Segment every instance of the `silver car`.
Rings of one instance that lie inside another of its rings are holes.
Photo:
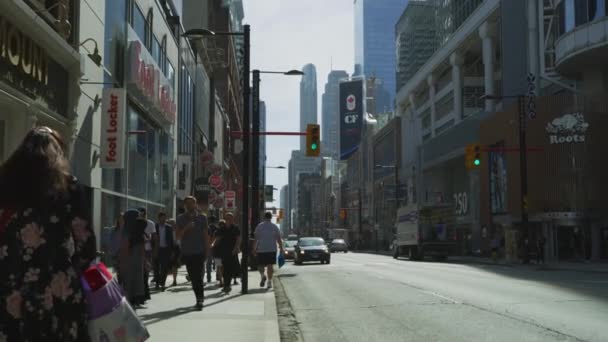
[[[342,252],[347,253],[348,251],[348,246],[345,240],[343,239],[335,239],[331,241],[330,246],[330,250],[332,253],[335,252]]]

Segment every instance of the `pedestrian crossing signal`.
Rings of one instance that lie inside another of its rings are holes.
[[[320,147],[320,126],[317,124],[308,124],[306,132],[306,157],[318,157],[320,154],[321,145]]]
[[[467,170],[473,170],[479,168],[481,165],[482,150],[480,144],[474,143],[476,144],[470,144],[466,146],[465,151],[465,166]]]

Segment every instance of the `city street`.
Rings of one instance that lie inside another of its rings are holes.
[[[290,263],[281,270],[279,277],[293,310],[304,341],[585,341],[607,341],[608,301],[608,273],[591,273],[539,269],[535,266],[465,265],[453,263],[411,262],[406,259],[395,260],[389,256],[350,253],[346,254],[333,254],[331,265],[307,264],[298,267]]]

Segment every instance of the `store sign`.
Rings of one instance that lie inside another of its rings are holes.
[[[340,112],[340,160],[348,159],[351,155],[357,151],[361,142],[362,124],[362,118],[364,113],[363,98],[363,80],[354,80],[356,81],[342,82],[339,86]]]
[[[10,85],[32,99],[61,115],[66,115],[68,94],[68,73],[57,63],[48,57],[47,52],[29,37],[21,32],[18,27],[0,15],[0,80]]]
[[[210,187],[216,188],[222,184],[222,180],[221,176],[213,175],[209,177],[209,184],[212,186]]]
[[[226,191],[224,196],[225,198],[225,205],[227,210],[232,210],[236,209],[236,192],[234,191]]]
[[[139,40],[134,40],[130,42],[129,51],[129,75],[128,80],[129,84],[134,86],[146,101],[162,114],[166,121],[172,124],[176,122],[177,105],[176,105],[173,87],[168,79],[163,75],[161,70]]]
[[[453,195],[454,198],[455,210],[456,215],[466,215],[468,212],[468,198],[467,193],[458,193]]]
[[[126,131],[126,93],[124,89],[120,88],[104,88],[103,93],[101,111],[101,157],[100,164],[101,168],[112,169],[123,169],[124,163]]]
[[[546,130],[549,135],[549,140],[550,144],[579,143],[585,143],[585,134],[590,125],[584,120],[584,116],[580,113],[571,113],[555,119],[546,125]]]

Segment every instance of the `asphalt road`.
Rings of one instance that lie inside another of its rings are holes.
[[[390,257],[365,254],[333,254],[331,265],[307,264],[298,267],[290,263],[280,271],[279,278],[295,316],[303,341],[374,341],[608,341],[608,274],[542,270],[531,267],[517,267],[429,262],[412,262],[405,259],[395,260]]]

